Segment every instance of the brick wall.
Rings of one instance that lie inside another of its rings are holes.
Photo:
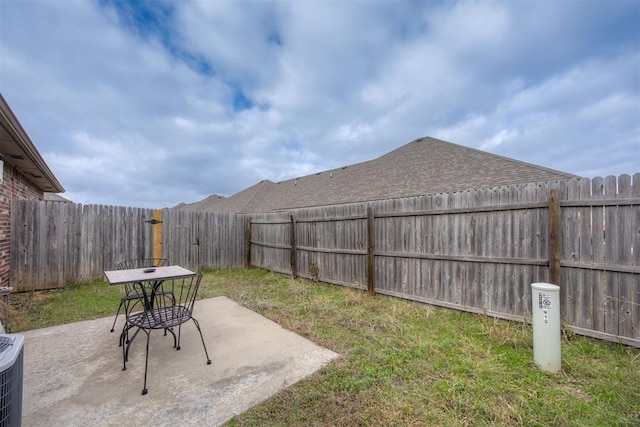
[[[44,196],[42,191],[12,166],[5,162],[3,170],[3,179],[0,185],[0,286],[9,286],[10,265],[11,217],[11,203],[15,199],[42,200]]]

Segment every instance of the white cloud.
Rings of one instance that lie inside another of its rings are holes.
[[[569,172],[587,175],[640,171],[637,154],[640,143],[640,32],[637,28],[640,6],[633,2],[412,2],[408,1],[348,2],[288,2],[202,1],[133,3],[129,7],[162,7],[169,11],[160,26],[136,31],[136,19],[127,19],[107,2],[49,2],[8,0],[0,3],[0,89],[69,196],[83,202],[159,207],[195,201],[211,194],[231,195],[265,178],[276,181],[375,158],[420,136],[433,136]],[[254,104],[240,112],[233,103],[240,94]]]
[[[480,145],[480,149],[486,151],[491,151],[502,144],[511,142],[517,139],[520,133],[516,130],[510,129],[502,129],[496,134],[492,136],[489,140],[485,142]]]

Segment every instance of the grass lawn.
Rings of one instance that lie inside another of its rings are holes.
[[[488,317],[415,304],[380,296],[370,297],[362,291],[298,279],[294,281],[285,276],[260,270],[230,269],[206,271],[200,291],[201,298],[224,295],[301,335],[340,354],[340,358],[312,376],[292,386],[229,422],[231,426],[259,425],[350,426],[454,426],[477,425],[575,426],[640,426],[640,349],[633,348],[569,334],[562,336],[562,372],[553,374],[542,371],[533,364],[532,330],[529,325],[492,319]],[[113,316],[119,301],[119,289],[102,282],[72,285],[62,290],[11,295],[11,332],[106,316]]]

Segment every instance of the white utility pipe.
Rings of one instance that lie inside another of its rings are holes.
[[[561,368],[561,330],[559,286],[546,283],[532,283],[532,314],[533,332],[534,362],[542,369],[547,371],[558,372]]]

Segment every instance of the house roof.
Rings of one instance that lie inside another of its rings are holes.
[[[570,174],[429,137],[424,137],[411,142],[376,159],[276,183],[265,180],[228,198],[212,196],[200,202],[179,205],[175,208],[198,211],[248,213],[269,212],[316,206],[340,204],[407,197],[466,190],[513,184],[518,184],[576,177]]]
[[[50,192],[61,193],[65,191],[62,186],[49,168],[13,113],[1,93],[0,95],[0,153],[3,157],[5,162],[13,166],[37,187],[44,192]]]
[[[45,192],[44,195],[43,200],[48,201],[71,203],[71,200],[68,199],[56,193],[51,193]]]

